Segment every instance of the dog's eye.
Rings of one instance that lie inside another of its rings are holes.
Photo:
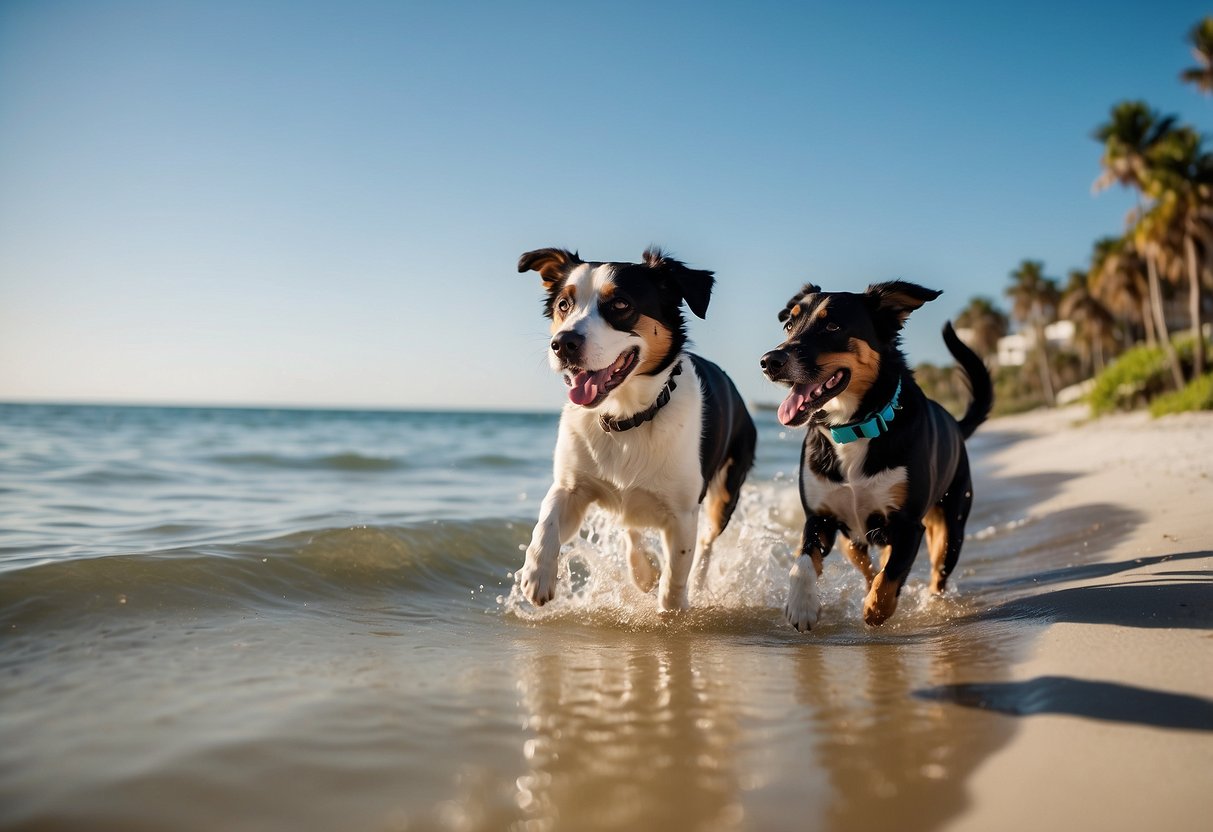
[[[624,312],[631,308],[630,302],[622,298],[617,298],[611,302],[611,308],[615,311],[620,312]]]
[[[833,332],[838,331],[840,328],[838,324],[832,322],[828,322],[825,327],[826,331]]]
[[[557,305],[557,309],[562,315],[568,313],[572,307],[571,301],[566,297],[560,299]]]

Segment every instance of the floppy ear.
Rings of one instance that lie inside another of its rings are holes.
[[[869,285],[864,296],[878,321],[887,324],[890,334],[895,335],[901,329],[910,313],[943,293],[904,281],[893,281],[884,283]]]
[[[683,262],[667,256],[658,248],[650,248],[643,253],[644,264],[659,272],[660,276],[670,281],[686,303],[689,309],[698,317],[705,318],[714,282],[714,275],[713,271],[690,269]]]
[[[518,272],[537,271],[545,285],[550,285],[563,277],[570,267],[583,263],[577,253],[557,248],[544,248],[524,253],[520,258],[518,264]]]
[[[799,292],[792,297],[787,303],[784,309],[778,313],[778,319],[780,323],[786,322],[789,318],[793,316],[793,311],[806,296],[817,294],[822,290],[816,284],[806,283]]]

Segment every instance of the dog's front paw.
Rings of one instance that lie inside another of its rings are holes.
[[[519,584],[524,596],[535,606],[542,606],[554,598],[556,581],[556,568],[545,568],[529,561],[518,574]]]
[[[808,632],[818,622],[821,606],[817,597],[794,600],[790,598],[788,603],[784,608],[785,619],[799,632]]]
[[[821,604],[817,588],[816,572],[810,564],[807,569],[801,569],[799,562],[793,569],[790,577],[788,599],[784,609],[785,619],[798,631],[807,632],[816,624],[820,616]]]
[[[683,587],[679,589],[667,586],[662,586],[659,590],[658,612],[664,616],[672,615],[689,610],[689,601],[687,588]]]

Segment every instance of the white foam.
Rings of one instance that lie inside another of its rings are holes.
[[[800,537],[803,514],[794,484],[768,481],[747,485],[729,526],[715,543],[705,588],[691,590],[692,613],[686,617],[691,627],[730,627],[749,623],[779,629],[788,590],[788,573]],[[610,514],[592,509],[579,536],[562,549],[556,599],[537,609],[523,598],[517,584],[498,602],[504,613],[528,622],[575,621],[645,629],[670,623],[657,613],[656,592],[642,593],[631,582],[625,556],[624,533]],[[836,550],[826,561],[820,587],[823,609],[819,627],[870,632],[861,622],[866,585],[856,569]],[[953,591],[943,599],[929,595],[924,574],[914,576],[903,591],[897,615],[881,631],[897,631],[903,621],[915,627],[944,621],[964,612]],[[660,537],[650,530],[643,535],[649,554],[660,553]]]

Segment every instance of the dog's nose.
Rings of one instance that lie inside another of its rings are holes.
[[[566,331],[558,334],[551,342],[551,347],[558,357],[571,362],[578,358],[585,341],[584,336],[572,331]]]
[[[760,365],[765,374],[770,378],[774,378],[780,374],[787,363],[789,356],[785,351],[777,349],[767,352],[760,360]]]

